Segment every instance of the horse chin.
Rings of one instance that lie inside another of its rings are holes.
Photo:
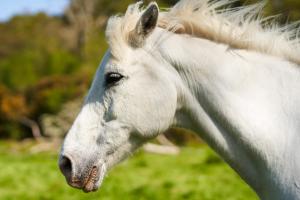
[[[107,172],[117,164],[127,157],[128,156],[126,156],[118,151],[116,151],[111,155],[107,157],[107,159],[96,167],[92,168],[89,173],[89,174],[85,179],[82,189],[85,193],[97,191],[101,186]]]
[[[100,187],[102,183],[105,176],[107,170],[106,168],[106,164],[104,163],[98,168],[93,168],[90,173],[88,177],[86,177],[86,180],[84,185],[82,189],[85,193],[97,191]]]
[[[97,191],[100,187],[107,172],[116,165],[121,162],[125,159],[129,157],[142,143],[125,143],[119,147],[110,155],[105,159],[104,158],[104,163],[102,159],[101,162],[98,166],[91,169],[88,176],[85,179],[83,187],[81,189],[85,192],[90,192]]]

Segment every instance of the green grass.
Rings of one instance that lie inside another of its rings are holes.
[[[98,192],[86,194],[79,190],[73,189],[68,186],[57,167],[57,155],[53,152],[34,154],[7,151],[5,146],[2,142],[0,145],[0,200],[54,200],[58,199],[65,200],[89,199],[106,200],[177,200],[181,199],[202,200],[257,200],[256,196],[251,190],[224,162],[205,146],[197,148],[183,148],[181,153],[177,156],[149,154],[149,153],[140,152],[128,160],[113,169],[106,178],[101,188]]]

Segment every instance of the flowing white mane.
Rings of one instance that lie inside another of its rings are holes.
[[[263,18],[261,14],[264,3],[253,4],[255,5],[234,8],[230,7],[235,0],[222,0],[218,1],[204,0],[181,0],[172,8],[165,12],[161,12],[159,17],[158,26],[167,30],[180,34],[186,34],[211,40],[220,43],[228,44],[232,48],[251,50],[279,57],[300,65],[300,44],[298,23],[294,23],[286,26],[280,26],[274,21],[275,17]],[[124,53],[124,47],[128,47],[132,43],[130,35],[143,11],[141,8],[141,2],[129,6],[124,16],[115,16],[110,18],[107,27],[106,33],[111,49],[112,54],[118,58],[122,57]]]

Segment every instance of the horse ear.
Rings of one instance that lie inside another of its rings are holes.
[[[153,2],[146,8],[146,9],[138,21],[135,28],[134,33],[134,43],[133,45],[137,47],[142,45],[144,41],[147,37],[155,28],[157,24],[159,12],[159,9],[157,3]]]
[[[154,2],[152,2],[144,12],[138,22],[136,27],[137,33],[144,36],[145,37],[151,33],[154,29],[156,27],[159,13],[159,9],[157,4]]]

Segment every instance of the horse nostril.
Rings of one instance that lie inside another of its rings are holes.
[[[61,171],[68,181],[70,181],[72,174],[72,163],[70,159],[66,156],[62,156],[60,160],[59,161],[59,167]]]

